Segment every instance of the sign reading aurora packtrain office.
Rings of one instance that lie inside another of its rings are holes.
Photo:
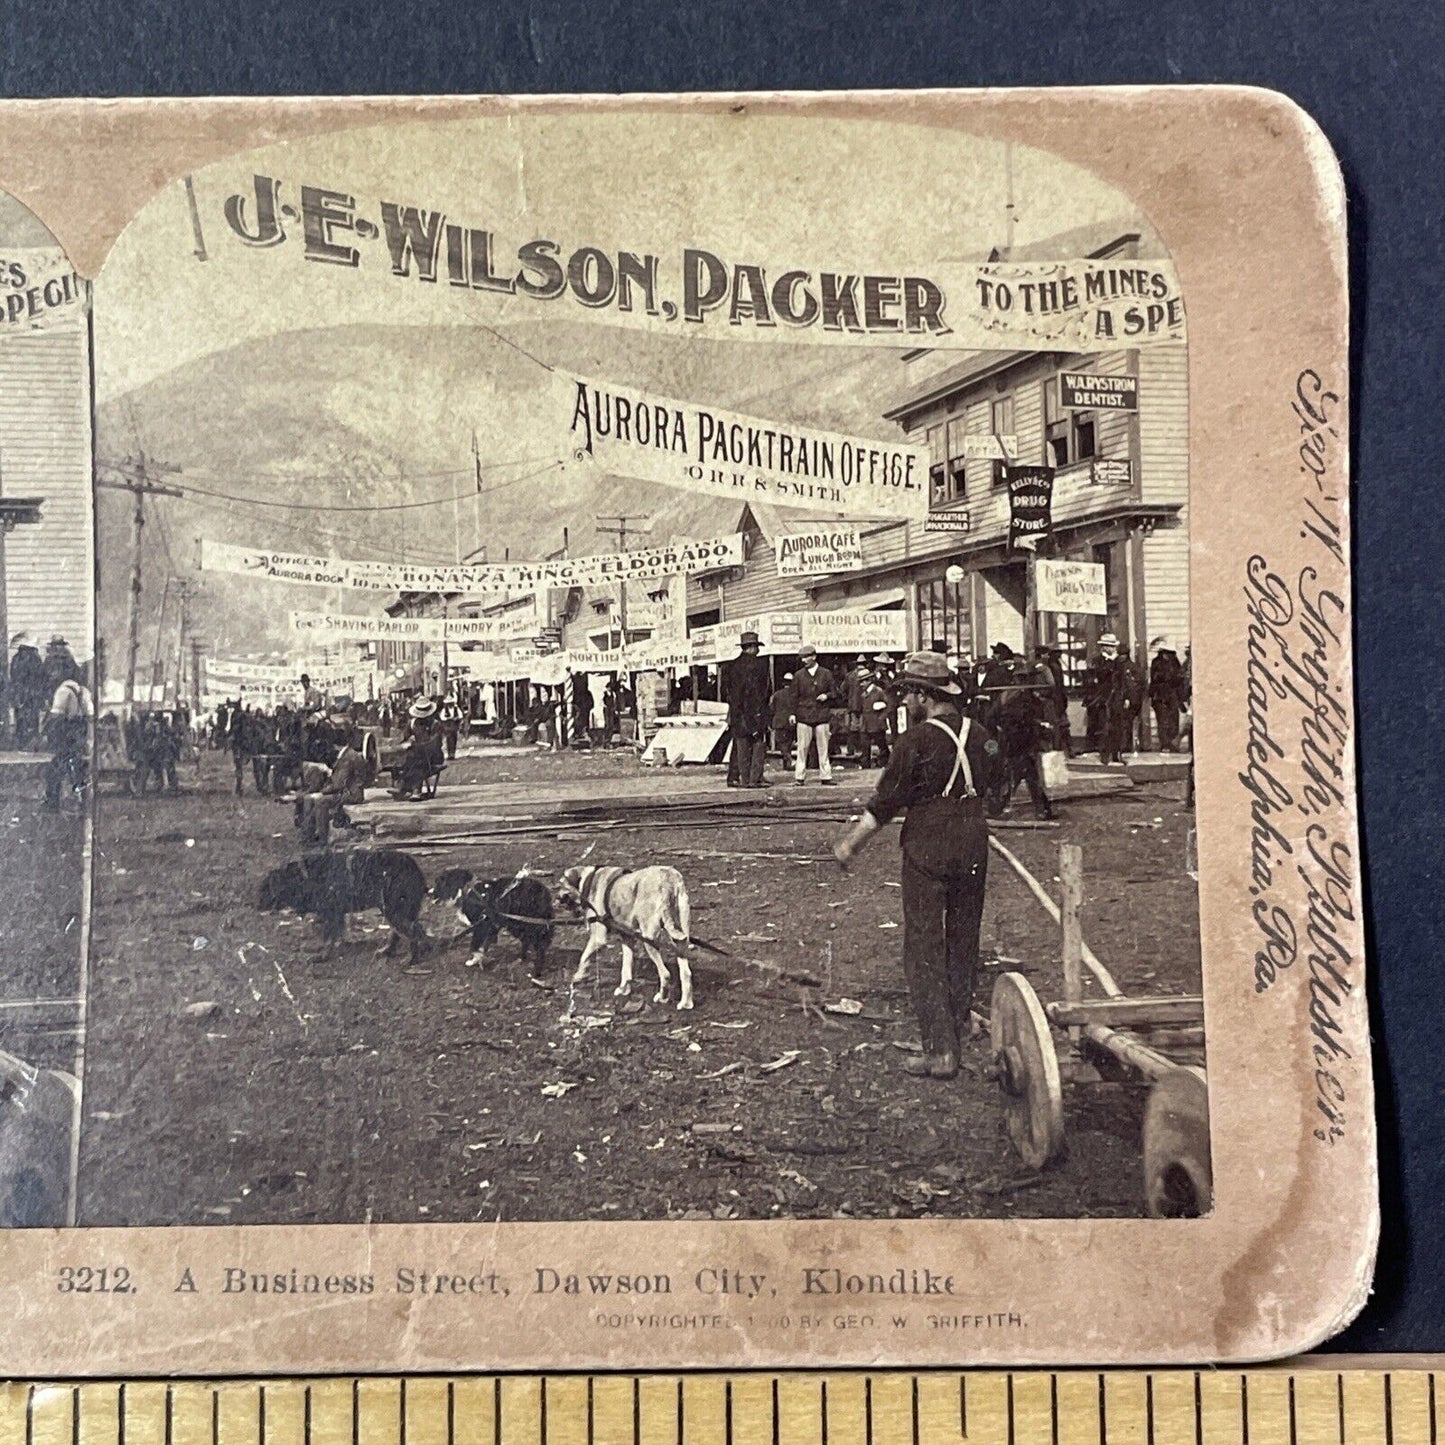
[[[782,506],[835,510],[853,517],[921,518],[926,509],[927,449],[902,443],[861,438],[765,419],[582,378],[568,378],[571,399],[569,429],[576,462],[588,463],[607,473],[656,482],[713,496],[760,501]]]
[[[261,550],[201,539],[201,569],[301,584],[389,592],[444,592],[458,594],[485,594],[550,587],[601,585],[741,566],[744,559],[740,534],[703,541],[674,543],[613,554],[598,554],[530,563],[416,565],[334,559]]]

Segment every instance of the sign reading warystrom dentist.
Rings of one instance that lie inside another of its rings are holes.
[[[385,591],[481,594],[551,587],[598,585],[742,566],[744,558],[740,534],[703,541],[680,542],[614,554],[598,554],[530,563],[413,565],[323,558],[253,549],[202,539],[201,569],[303,584]]]
[[[551,385],[560,402],[563,384],[568,385],[569,435],[575,462],[591,464],[609,474],[651,481],[710,496],[845,513],[850,517],[921,518],[926,509],[927,449],[903,443],[844,435],[786,422],[749,416],[708,405],[559,374]]]

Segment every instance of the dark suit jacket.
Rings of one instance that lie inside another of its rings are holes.
[[[728,665],[727,678],[728,726],[735,735],[749,737],[760,736],[766,733],[770,720],[770,683],[768,662],[760,656],[742,655]]]
[[[794,677],[795,713],[800,724],[814,725],[829,722],[833,708],[844,706],[845,700],[840,694],[832,674],[820,664],[815,675],[810,675],[806,668],[800,668]]]

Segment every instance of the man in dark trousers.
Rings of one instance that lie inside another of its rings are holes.
[[[797,752],[795,762],[795,786],[804,786],[810,745],[816,745],[821,784],[830,786],[834,784],[829,753],[831,712],[837,698],[837,686],[832,674],[818,663],[815,647],[806,644],[800,651],[800,666],[793,681]]]
[[[12,637],[11,644],[15,650],[9,666],[9,705],[13,709],[16,748],[23,751],[31,747],[37,740],[41,715],[49,699],[53,696],[54,688],[48,688],[44,663],[38,650],[30,641],[28,634],[21,632]]]
[[[866,656],[859,653],[853,666],[845,675],[843,681],[843,692],[847,712],[848,750],[861,759],[864,747],[863,732],[863,707],[862,698],[866,679],[870,676]]]
[[[1149,668],[1148,695],[1156,721],[1159,751],[1175,752],[1179,741],[1181,715],[1184,703],[1184,668],[1169,637],[1158,637],[1151,644],[1154,654]]]
[[[726,677],[728,716],[731,745],[728,785],[744,788],[764,788],[764,763],[767,735],[771,717],[768,664],[760,655],[760,642],[757,632],[743,632],[740,641],[740,656],[729,664]]]
[[[793,684],[794,674],[789,672],[784,674],[782,686],[773,692],[771,699],[771,720],[774,744],[780,755],[784,769],[791,768],[795,739],[795,724]]]
[[[1114,633],[1105,633],[1099,640],[1099,658],[1097,668],[1104,705],[1100,753],[1100,763],[1121,763],[1125,752],[1132,751],[1134,727],[1138,704],[1138,682],[1137,671],[1127,657]]]
[[[833,849],[844,870],[881,826],[907,811],[901,835],[904,970],[922,1038],[922,1056],[905,1058],[903,1068],[912,1075],[947,1080],[958,1074],[960,1043],[969,1036],[986,878],[988,831],[983,802],[998,749],[981,725],[964,720],[958,711],[959,685],[950,678],[945,657],[932,653],[914,653],[907,658],[897,684],[912,724],[901,738],[864,813]]]
[[[880,766],[886,766],[890,757],[890,727],[894,706],[890,693],[879,678],[871,671],[865,674],[861,695],[862,715],[862,749],[859,766],[865,770],[871,767],[873,754],[876,749]]]

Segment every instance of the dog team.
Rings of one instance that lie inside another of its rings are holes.
[[[684,880],[676,869],[659,865],[631,871],[617,867],[578,866],[567,869],[561,879],[559,898],[589,931],[572,983],[580,986],[590,977],[596,956],[610,941],[621,943],[622,969],[615,996],[631,993],[636,949],[641,949],[654,966],[659,984],[653,1002],[670,1002],[673,982],[663,950],[673,956],[678,974],[680,1011],[694,1008],[692,968],[683,948],[690,947],[691,908]],[[407,854],[392,848],[313,852],[269,872],[260,883],[259,909],[316,915],[326,949],[343,938],[349,913],[379,909],[389,930],[380,955],[391,957],[403,941],[409,945],[409,962],[416,963],[429,940],[419,917],[429,889],[419,864]],[[453,905],[471,943],[470,965],[478,964],[503,931],[515,937],[534,977],[543,972],[557,921],[551,893],[541,880],[525,873],[512,878],[479,880],[465,868],[449,868],[436,877],[429,894],[438,902]]]

